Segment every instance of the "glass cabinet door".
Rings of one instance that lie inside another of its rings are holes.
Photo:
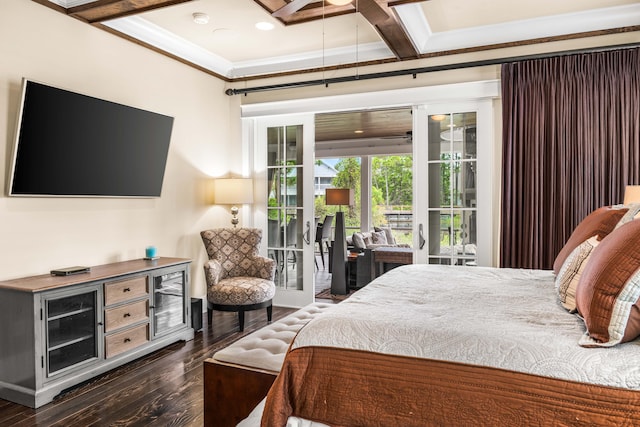
[[[185,272],[181,270],[153,277],[153,331],[154,336],[161,335],[170,331],[174,328],[186,324],[185,299],[185,289],[186,281]]]
[[[98,356],[97,325],[98,325],[97,290],[93,290],[62,297],[48,297],[44,299],[46,336],[46,362],[47,376],[52,376],[93,360],[97,360]]]

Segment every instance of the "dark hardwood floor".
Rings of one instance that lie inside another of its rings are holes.
[[[0,426],[24,427],[37,426],[199,426],[204,425],[203,410],[203,361],[220,349],[267,324],[265,309],[246,313],[245,331],[241,334],[238,330],[237,314],[233,313],[214,312],[213,327],[208,329],[204,314],[204,329],[196,334],[193,341],[176,343],[123,366],[67,391],[48,404],[37,409],[33,409],[0,399]],[[280,319],[296,309],[273,307],[273,321]]]

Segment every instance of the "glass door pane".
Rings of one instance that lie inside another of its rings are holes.
[[[175,327],[181,326],[186,323],[186,317],[184,307],[184,298],[186,279],[183,271],[177,271],[153,277],[153,296],[154,308],[153,312],[154,330],[154,336],[161,335],[171,331]]]
[[[476,210],[476,172],[477,168],[476,145],[476,111],[450,114],[433,114],[428,116],[428,159],[427,163],[428,175],[428,262],[433,264],[476,265],[477,257]]]
[[[50,376],[67,370],[74,366],[90,361],[96,361],[98,356],[97,333],[97,293],[95,289],[90,291],[58,298],[49,298],[45,300],[46,313],[47,363],[47,375]]]
[[[313,169],[314,133],[313,114],[300,114],[256,119],[255,124],[255,156],[254,173],[265,189],[256,196],[255,210],[256,226],[263,228],[263,242],[261,249],[265,255],[275,260],[277,267],[275,276],[276,292],[273,304],[293,307],[306,305],[314,301],[314,295],[313,230],[313,202],[314,192]]]
[[[301,178],[303,169],[302,161],[304,149],[302,135],[302,125],[267,127],[268,162],[267,166],[268,184],[268,253],[277,263],[277,267],[275,281],[278,288],[290,290],[303,290],[303,282],[304,266],[302,254],[304,247],[302,243],[303,227],[303,212],[304,186]]]

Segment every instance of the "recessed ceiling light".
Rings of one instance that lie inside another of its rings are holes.
[[[362,130],[355,130],[354,133],[359,134],[361,134],[365,132]]]
[[[269,31],[273,29],[275,25],[269,22],[259,22],[255,24],[255,26],[256,28],[263,31]]]
[[[208,23],[210,18],[209,17],[206,13],[193,13],[193,21],[198,24],[203,25]]]

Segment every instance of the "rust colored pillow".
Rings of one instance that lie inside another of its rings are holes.
[[[634,220],[613,231],[594,249],[577,285],[576,298],[578,311],[584,319],[588,333],[579,341],[580,345],[587,347],[609,347],[616,344],[633,340],[640,335],[640,220]]]
[[[554,274],[558,274],[564,262],[574,249],[591,237],[598,235],[600,240],[613,231],[616,225],[628,210],[626,207],[614,207],[606,206],[597,209],[582,220],[574,230],[562,249],[558,254],[554,262],[553,267]]]

